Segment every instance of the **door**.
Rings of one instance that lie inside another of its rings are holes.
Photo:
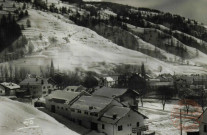
[[[98,124],[97,123],[91,122],[91,129],[94,130],[98,130]]]
[[[51,105],[51,112],[55,113],[55,105]]]

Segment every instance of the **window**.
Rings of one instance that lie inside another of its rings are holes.
[[[88,115],[88,113],[89,112],[85,111],[84,114]]]
[[[78,110],[78,113],[81,113],[81,110]]]
[[[75,112],[75,110],[73,109],[71,109],[71,112]]]
[[[105,125],[103,123],[102,125],[102,129],[105,129]]]
[[[57,109],[59,109],[59,106],[57,106]]]
[[[139,127],[139,122],[137,122],[137,127]]]
[[[63,107],[60,108],[63,110]]]
[[[65,108],[66,111],[69,109]]]
[[[97,117],[98,117],[98,113],[94,113],[94,116]]]
[[[207,125],[204,125],[204,132],[207,132]]]
[[[46,87],[49,88],[50,88],[50,86]]]
[[[46,91],[43,91],[43,94],[46,94]]]
[[[43,86],[43,89],[45,89],[45,86]]]
[[[123,129],[122,125],[118,126],[118,131],[122,131]]]

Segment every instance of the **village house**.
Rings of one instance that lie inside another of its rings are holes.
[[[14,83],[10,82],[2,82],[4,83],[0,83],[0,96],[15,96],[16,95],[16,91],[20,89],[20,86]]]
[[[102,87],[100,88],[95,90],[92,94],[92,95],[97,96],[111,98],[116,100],[120,102],[126,106],[130,107],[136,110],[138,109],[138,103],[139,93],[136,91],[131,89],[123,88],[112,88],[106,87]]]
[[[160,80],[160,82],[173,82],[173,80],[174,80],[172,75],[170,74],[162,74],[158,76],[155,78]]]
[[[64,91],[68,91],[77,92],[85,91],[86,89],[84,86],[80,85],[78,86],[67,86],[64,90]]]
[[[115,86],[113,85],[117,84],[116,80],[115,80],[111,77],[107,76],[109,77],[103,77],[99,80],[101,80],[100,84],[101,86],[110,87]]]
[[[102,97],[98,96],[82,96],[76,101],[72,104],[70,108],[71,112],[72,120],[85,127],[99,132],[104,133],[107,135],[124,135],[128,134],[135,135],[142,135],[143,131],[147,130],[147,126],[144,125],[144,121],[147,117],[136,111],[131,109],[128,107],[124,107],[123,104],[122,104],[115,100],[111,98]]]
[[[48,78],[50,79],[41,78],[35,77],[37,78],[27,78],[25,79],[21,82],[20,83],[21,91],[17,94],[22,96],[27,95],[31,95],[33,99],[34,98],[41,97],[43,96],[43,97],[49,94],[53,91],[57,89],[55,83],[52,79]]]
[[[100,86],[111,87],[112,87],[118,84],[119,78],[121,75],[117,74],[113,74],[115,75],[109,75],[101,77],[100,82],[101,80],[100,85]]]
[[[199,126],[199,135],[207,135],[207,109],[200,115],[199,119],[198,117],[200,123]]]

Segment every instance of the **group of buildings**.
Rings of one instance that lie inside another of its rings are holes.
[[[129,89],[123,89],[104,87],[97,87],[93,93],[87,93],[84,89],[81,91],[66,90],[60,91],[61,90],[55,91],[46,97],[46,108],[52,112],[62,115],[66,117],[72,121],[78,124],[90,129],[95,130],[101,133],[105,133],[107,135],[142,135],[149,127],[145,125],[144,120],[148,118],[139,112],[138,111],[138,99],[139,95],[136,91]]]
[[[62,89],[63,90],[58,90],[56,84],[51,78],[47,78],[33,77],[29,76],[25,79],[18,85],[14,83],[8,83],[6,82],[0,83],[0,96],[14,96],[22,98],[25,97],[37,98],[44,97],[45,99],[45,107],[50,111],[62,115],[72,121],[87,128],[103,133],[107,135],[140,135],[145,134],[149,127],[145,123],[146,116],[142,114],[138,111],[138,103],[139,93],[135,90],[127,88],[111,88],[120,83],[127,85],[127,81],[129,80],[129,76],[117,76],[108,76],[102,77],[99,81],[101,86],[98,86],[91,91],[87,89],[81,85],[77,86],[68,86]],[[207,89],[207,76],[201,76],[197,75],[187,76],[184,75],[180,76],[173,76],[169,74],[164,74],[156,77],[145,76],[145,78],[148,83],[148,88],[155,90],[162,86],[182,88],[183,87],[187,87],[192,89],[196,89],[200,88]],[[207,111],[203,111],[202,117],[200,127],[200,135],[207,135]],[[140,74],[135,74],[140,77]]]
[[[27,96],[32,98],[36,98],[43,97],[51,93],[52,91],[57,90],[56,84],[55,83],[52,79],[48,78],[48,79],[37,77],[29,77],[29,76],[21,82],[20,83],[19,85],[14,83],[9,82],[9,83],[6,82],[0,83],[0,96],[14,96],[22,98]]]

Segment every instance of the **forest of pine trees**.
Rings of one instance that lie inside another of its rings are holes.
[[[6,17],[4,14],[0,21],[0,44],[1,42],[0,47],[0,51],[1,51],[6,48],[10,46],[14,40],[15,41],[21,34],[21,29],[19,25],[17,23],[14,17],[15,16],[13,16],[9,13],[10,14]]]

